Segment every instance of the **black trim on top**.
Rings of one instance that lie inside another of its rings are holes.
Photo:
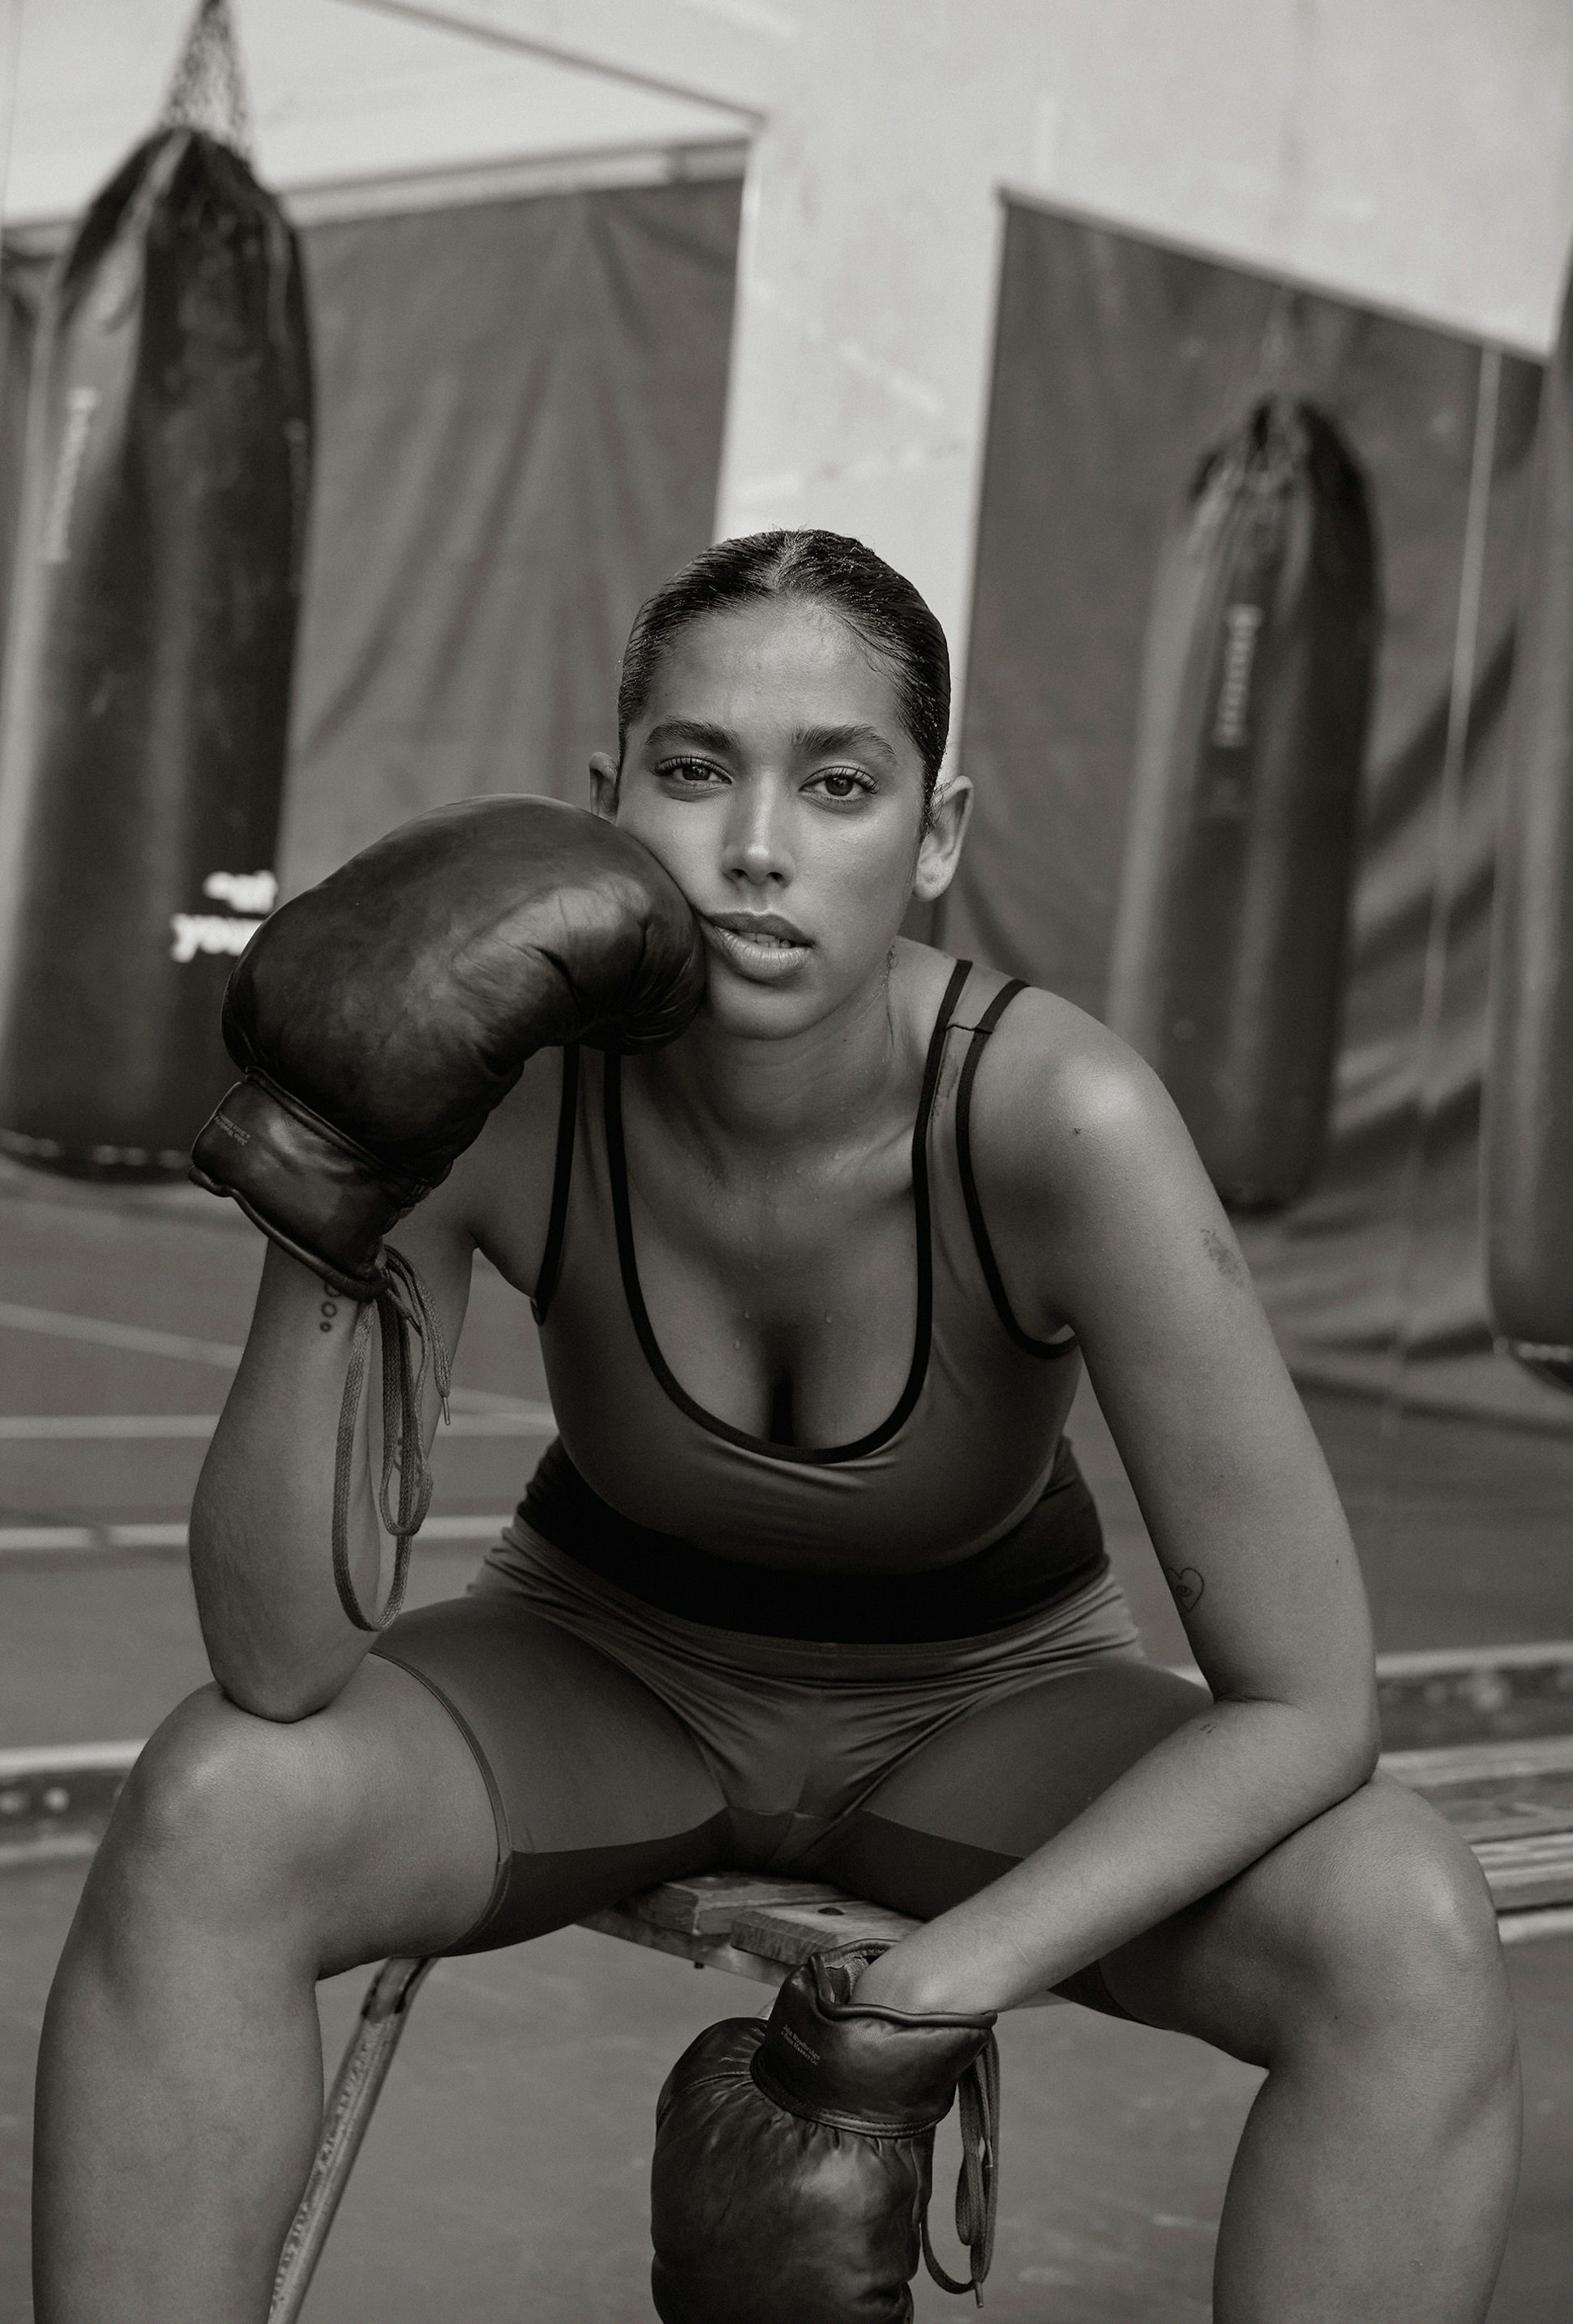
[[[621,1093],[621,1057],[615,1050],[605,1054],[603,1078],[605,1133],[609,1176],[620,1262],[630,1314],[644,1355],[665,1394],[687,1416],[713,1435],[772,1459],[805,1465],[835,1464],[865,1456],[882,1447],[906,1421],[916,1404],[926,1376],[932,1343],[933,1268],[927,1137],[950,1019],[972,964],[959,962],[947,985],[928,1047],[912,1144],[913,1201],[916,1266],[916,1313],[913,1357],[903,1391],[886,1422],[853,1443],[833,1447],[799,1448],[754,1435],[709,1413],[685,1392],[667,1366],[653,1332],[638,1276],[628,1185]]]
[[[970,1043],[958,1082],[955,1115],[957,1160],[966,1210],[980,1264],[998,1316],[1011,1340],[1025,1351],[1048,1360],[1073,1351],[1078,1344],[1074,1334],[1053,1341],[1039,1341],[1025,1332],[1013,1313],[999,1269],[983,1213],[972,1164],[970,1132],[970,1108],[973,1084],[986,1038],[992,1034],[1013,999],[1026,987],[1018,979],[1003,986],[971,1032]]]
[[[581,1051],[575,1043],[563,1048],[563,1071],[555,1157],[553,1183],[547,1234],[531,1307],[537,1325],[543,1322],[561,1273],[575,1137]]]

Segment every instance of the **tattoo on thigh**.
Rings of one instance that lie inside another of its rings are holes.
[[[335,1319],[338,1311],[336,1303],[331,1299],[326,1299],[321,1303],[320,1314],[323,1319],[319,1324],[319,1330],[325,1333],[332,1332]]]
[[[1205,1582],[1200,1572],[1192,1566],[1179,1567],[1163,1566],[1163,1572],[1181,1611],[1189,1611],[1199,1602],[1204,1593]]]

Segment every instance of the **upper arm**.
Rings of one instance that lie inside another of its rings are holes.
[[[1202,1670],[1216,1693],[1331,1704],[1368,1729],[1375,1715],[1368,1616],[1352,1541],[1327,1465],[1284,1366],[1233,1231],[1173,1104],[1152,1071],[1101,1027],[1048,995],[1024,994],[993,1040],[1002,1046],[980,1071],[974,1137],[987,1176],[985,1205],[996,1204],[1027,1330],[1071,1322]],[[1008,1049],[1001,1037],[1020,1010]]]

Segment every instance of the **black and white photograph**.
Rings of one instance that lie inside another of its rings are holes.
[[[0,2324],[937,2324],[986,2309],[993,2324],[1562,2324],[1573,2309],[1573,0],[0,0]]]

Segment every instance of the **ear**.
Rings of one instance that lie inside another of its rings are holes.
[[[609,821],[616,821],[619,798],[620,770],[617,762],[607,752],[596,752],[592,754],[589,761],[593,813]]]
[[[967,776],[953,772],[943,779],[934,795],[927,826],[921,839],[913,882],[913,895],[919,902],[933,902],[949,888],[958,864],[973,801],[973,788]]]

